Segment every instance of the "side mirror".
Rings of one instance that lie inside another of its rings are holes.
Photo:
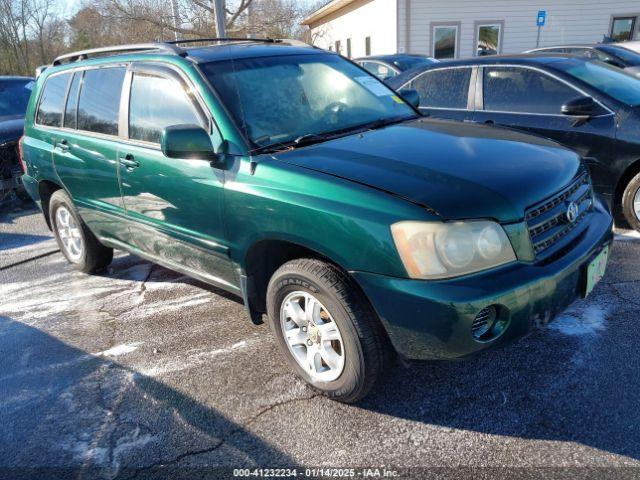
[[[419,108],[420,104],[420,95],[416,90],[412,89],[404,89],[399,91],[399,93],[403,98],[403,99],[416,108]]]
[[[593,98],[588,96],[582,96],[569,101],[562,105],[561,110],[562,114],[570,116],[590,117],[597,111],[597,106]]]
[[[161,133],[161,149],[164,155],[169,158],[196,159],[200,159],[212,161],[219,158],[215,152],[209,135],[204,128],[196,125],[176,125],[167,127]]]

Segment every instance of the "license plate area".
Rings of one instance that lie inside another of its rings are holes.
[[[596,285],[603,277],[605,273],[610,251],[610,247],[606,246],[603,250],[590,261],[586,267],[585,272],[585,278],[583,292],[582,291],[584,299],[591,294]]]

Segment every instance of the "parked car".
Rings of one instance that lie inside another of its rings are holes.
[[[24,77],[6,77],[0,77],[0,203],[10,195],[14,193],[22,197],[26,195],[20,179],[23,172],[19,163],[18,142],[23,133],[24,117],[33,84],[33,79]]]
[[[592,45],[571,45],[551,47],[546,47],[530,50],[524,53],[562,53],[583,56],[593,59],[603,61],[612,65],[626,70],[627,72],[640,77],[640,41],[626,41],[628,42],[611,43],[607,43]]]
[[[429,69],[415,69],[391,80],[390,86],[398,90],[405,88],[418,90],[420,97],[420,110],[434,117],[470,122],[486,123],[512,127],[553,139],[578,152],[590,168],[595,189],[604,196],[608,204],[636,230],[640,230],[640,80],[604,63],[559,54],[501,56],[442,63]]]
[[[403,72],[420,66],[431,65],[438,62],[438,60],[424,55],[416,54],[395,54],[391,55],[370,56],[355,59],[353,60],[381,80],[385,81]]]
[[[232,292],[243,299],[250,319],[258,323],[265,312],[278,345],[292,369],[317,390],[335,399],[351,403],[363,397],[383,371],[391,347],[404,358],[453,359],[506,343],[527,333],[534,324],[544,323],[578,297],[588,295],[605,270],[612,234],[612,219],[602,201],[593,196],[589,177],[577,154],[550,141],[509,130],[425,119],[386,85],[337,54],[277,40],[244,40],[187,48],[173,42],[83,51],[59,58],[39,78],[28,108],[23,146],[26,188],[41,207],[64,256],[77,270],[95,272],[109,265],[116,247]]]

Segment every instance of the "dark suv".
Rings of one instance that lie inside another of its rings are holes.
[[[575,299],[589,294],[604,272],[612,236],[612,217],[592,191],[589,176],[576,154],[549,141],[508,130],[420,118],[418,111],[368,72],[338,55],[282,40],[241,40],[188,48],[169,42],[81,52],[57,59],[40,77],[29,104],[23,147],[27,189],[41,207],[64,255],[79,270],[92,273],[110,264],[114,248],[123,249],[241,296],[251,319],[258,323],[266,312],[275,339],[292,369],[316,389],[335,399],[351,402],[363,397],[383,371],[392,348],[405,358],[448,359],[469,355],[522,336],[535,324],[543,324]]]
[[[24,117],[32,88],[34,84],[33,79],[24,77],[0,77],[0,204],[8,196],[15,193],[21,196],[26,196],[20,180],[23,171],[19,164],[18,142],[23,133]]]

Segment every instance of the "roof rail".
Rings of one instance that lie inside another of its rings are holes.
[[[87,59],[91,56],[95,56],[133,52],[142,52],[146,51],[161,50],[176,55],[185,56],[185,52],[178,47],[172,44],[164,42],[159,43],[147,43],[126,45],[106,47],[97,48],[79,51],[59,56],[53,62],[52,66],[57,66],[63,64]]]
[[[208,38],[182,39],[171,41],[165,41],[162,43],[173,45],[177,45],[187,43],[194,43],[217,42],[255,42],[274,43],[278,43],[282,40],[277,39],[267,38],[253,38],[231,37],[212,37]]]
[[[163,42],[172,45],[178,45],[188,43],[222,42],[232,43],[233,42],[255,42],[270,43],[274,44],[279,43],[283,43],[296,46],[314,47],[300,40],[284,38],[269,38],[237,37],[213,37],[211,38],[183,39]]]
[[[304,46],[313,48],[317,48],[298,40],[292,39],[252,38],[241,38],[227,37],[221,38],[214,37],[210,38],[184,39],[178,40],[115,46],[97,48],[79,51],[59,56],[53,61],[52,66],[56,66],[66,63],[84,60],[92,56],[128,53],[133,52],[142,52],[160,50],[175,55],[184,57],[188,56],[188,52],[177,45],[188,43],[225,42],[229,43],[234,42],[245,42],[284,43],[297,46]]]

